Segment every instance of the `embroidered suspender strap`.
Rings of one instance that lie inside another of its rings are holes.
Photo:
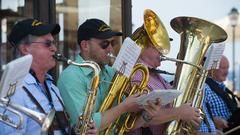
[[[240,97],[236,96],[232,91],[227,88],[226,89],[225,88],[226,92],[228,92],[232,97],[233,98],[237,99],[240,103]]]
[[[215,81],[210,78],[208,78],[207,77],[206,82],[210,87],[212,91],[213,90],[218,96],[220,96],[223,101],[224,101],[231,112],[232,114],[236,109],[237,111],[237,103],[235,99],[235,98],[230,99],[232,98],[226,93],[228,92],[226,92],[221,88],[219,86]]]
[[[64,105],[61,99],[53,89],[53,91],[54,93],[60,102],[63,108],[63,110],[65,114],[67,119],[70,121],[70,118],[68,114],[65,110],[66,110]]]
[[[24,85],[23,87],[24,91],[25,91],[34,103],[36,104],[39,111],[46,114],[46,113],[42,107],[36,99],[29,91]]]
[[[47,114],[46,113],[42,107],[36,99],[25,86],[23,86],[23,90],[27,93],[30,98],[31,98],[32,102],[34,102],[35,106],[36,104],[38,109],[40,112]],[[54,135],[54,134],[53,130],[49,130],[48,133],[48,135]]]
[[[70,135],[71,133],[71,127],[70,122],[70,118],[68,114],[65,110],[65,107],[62,101],[55,91],[53,90],[52,90],[58,99],[61,104],[63,108],[64,117],[65,117],[68,127],[68,134]]]
[[[31,99],[37,106],[37,107],[40,111],[41,112],[47,114],[39,103],[36,99],[24,85],[23,87],[24,91],[26,92]],[[58,126],[62,126],[62,124],[60,124],[62,123],[58,124],[57,125],[55,121],[57,121],[57,123],[59,123],[60,121],[60,120],[58,121],[59,120],[55,117],[58,116],[59,118],[58,114],[59,116],[59,112],[57,112],[56,111],[54,120],[51,126],[48,131],[48,135],[54,135],[54,127],[56,127],[56,125]],[[65,130],[65,129],[60,127],[60,128],[64,135],[67,135],[66,131]]]
[[[64,135],[67,135],[67,133],[64,126],[63,127],[64,124],[62,120],[59,120],[63,117],[60,117],[65,115],[60,115],[60,113],[58,112],[55,113],[55,118],[58,124],[57,125],[60,129]],[[48,86],[46,82],[46,81],[45,79],[44,83],[46,91],[47,97],[50,103],[51,103],[53,108],[55,108],[53,103],[51,94]],[[61,103],[61,100],[58,101]],[[62,105],[63,109],[64,109],[64,108]]]

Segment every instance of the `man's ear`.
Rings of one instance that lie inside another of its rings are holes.
[[[80,44],[80,48],[85,51],[88,51],[89,49],[88,41],[86,40],[82,40]]]
[[[29,49],[27,45],[21,45],[23,44],[19,45],[19,47],[18,47],[21,53],[25,55],[30,54]]]

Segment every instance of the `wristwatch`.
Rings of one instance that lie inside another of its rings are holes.
[[[141,115],[143,119],[146,123],[150,122],[152,119],[152,117],[148,115],[146,111],[143,111]]]

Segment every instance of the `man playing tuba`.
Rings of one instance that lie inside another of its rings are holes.
[[[136,122],[138,129],[135,129],[128,133],[125,134],[130,135],[163,135],[165,132],[169,122],[173,120],[182,120],[187,122],[191,122],[197,128],[200,123],[200,113],[198,109],[196,108],[191,107],[189,103],[183,105],[179,107],[174,108],[170,107],[170,105],[163,106],[154,104],[150,102],[149,101],[149,106],[144,107],[147,111],[143,113],[141,117]],[[162,55],[149,41],[148,44],[146,48],[144,48],[142,53],[139,58],[138,62],[143,64],[147,66],[149,68],[150,76],[149,81],[147,87],[152,91],[156,89],[166,90],[171,88],[171,85],[163,79],[163,77],[157,72],[156,68],[160,66],[161,64],[160,56]],[[141,80],[141,74],[136,73],[132,81],[134,85],[134,83],[139,83]]]

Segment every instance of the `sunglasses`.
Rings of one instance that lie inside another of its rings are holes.
[[[112,47],[115,45],[115,41],[114,40],[108,41],[109,40],[105,40],[99,43],[99,44],[102,49],[104,49],[108,48],[111,43]]]
[[[53,45],[57,45],[57,42],[53,40],[54,41],[50,41],[40,42],[30,42],[33,43],[38,43],[43,44],[47,47],[51,47]]]

